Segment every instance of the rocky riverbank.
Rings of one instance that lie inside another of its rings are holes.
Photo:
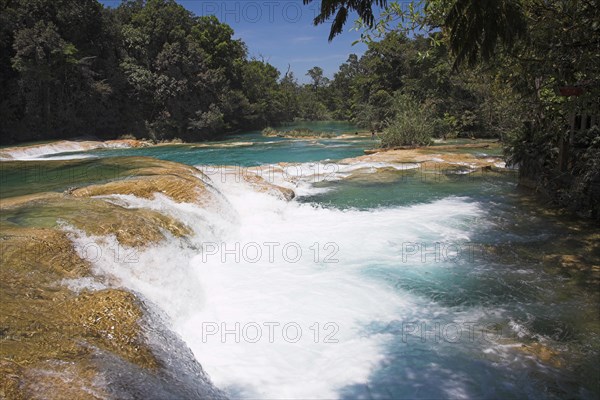
[[[364,156],[343,160],[342,163],[361,162],[415,163],[419,163],[423,168],[432,169],[461,167],[498,169],[504,169],[505,165],[503,157],[495,155],[487,155],[486,152],[498,150],[502,147],[496,142],[485,141],[481,143],[448,145],[441,145],[426,147],[413,147],[386,149],[380,149],[366,150]],[[475,153],[479,151],[479,155]]]
[[[131,139],[124,139],[122,140],[110,140],[106,141],[84,140],[79,141],[65,140],[57,141],[53,142],[0,148],[0,160],[6,161],[9,160],[26,160],[39,158],[48,155],[58,153],[79,152],[105,148],[108,149],[149,147],[153,145],[151,141]]]
[[[125,194],[148,200],[160,195],[176,202],[206,206],[218,202],[219,193],[211,186],[210,179],[199,170],[182,164],[142,157],[125,157],[101,160],[4,162],[0,164],[4,191],[0,200],[1,285],[0,298],[2,309],[0,316],[2,354],[0,386],[0,396],[4,398],[135,398],[136,393],[156,398],[156,393],[185,398],[218,398],[223,396],[210,382],[185,345],[172,336],[165,327],[157,337],[156,319],[149,318],[152,307],[136,294],[121,289],[118,281],[96,276],[90,263],[72,241],[73,235],[83,234],[89,237],[114,238],[123,256],[165,241],[167,236],[185,237],[191,234],[191,227],[170,215],[150,209],[127,207],[114,200]],[[294,197],[293,191],[272,185],[257,175],[247,181],[259,191],[268,192],[289,199]],[[161,348],[176,348],[182,359],[161,353]],[[103,284],[93,290],[80,282],[95,281],[97,277]],[[181,380],[181,369],[188,372],[187,383],[172,384],[174,379]],[[154,382],[155,393],[149,393],[153,386],[140,379],[144,376]]]
[[[488,171],[500,176],[506,170],[493,142],[469,145],[449,145],[415,149],[395,149],[332,162],[263,164],[257,167],[207,166],[200,169],[178,163],[143,157],[42,161],[7,161],[0,163],[2,190],[0,201],[1,290],[0,337],[2,346],[0,397],[15,398],[216,398],[224,396],[212,384],[186,345],[162,323],[167,320],[157,313],[157,307],[141,295],[124,289],[119,277],[107,274],[130,267],[124,274],[133,279],[146,272],[148,264],[113,263],[114,270],[100,272],[89,258],[96,258],[94,251],[116,249],[107,257],[134,257],[138,253],[150,257],[170,243],[173,256],[182,251],[187,239],[205,237],[207,230],[204,224],[185,219],[216,205],[226,215],[231,205],[224,196],[230,183],[247,185],[254,192],[266,193],[288,202],[307,186],[326,180],[353,180],[347,183],[397,183],[400,175],[413,173],[418,168],[438,176]],[[598,238],[591,229],[570,221],[564,225],[565,236],[542,249],[518,242],[503,248],[490,245],[488,251],[508,266],[514,260],[539,259],[540,268],[556,276],[569,278],[563,286],[574,292],[599,285]],[[575,363],[556,344],[516,339],[505,342],[507,348],[553,368],[564,368]],[[159,270],[172,273],[179,263],[169,258]],[[518,232],[520,226],[531,225],[533,221],[516,221],[510,231]],[[165,284],[166,275],[152,275],[149,279]],[[182,259],[186,260],[197,254],[194,246]],[[598,331],[596,326],[583,326],[582,331]],[[585,249],[585,256],[576,254],[572,249]],[[535,207],[521,202],[518,207]],[[590,302],[597,302],[597,297],[590,296]],[[184,208],[192,213],[177,213]]]

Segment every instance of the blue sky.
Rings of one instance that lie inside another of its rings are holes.
[[[234,29],[236,38],[240,38],[248,45],[249,56],[264,59],[279,69],[283,75],[287,69],[289,64],[299,82],[308,82],[309,78],[305,74],[311,67],[320,66],[330,79],[338,69],[339,65],[347,60],[349,54],[354,53],[362,55],[367,47],[361,43],[351,46],[361,35],[352,29],[356,15],[350,16],[343,33],[335,38],[331,43],[327,40],[330,27],[329,22],[316,27],[311,23],[321,5],[318,0],[309,5],[303,5],[301,0],[247,0],[175,0],[196,15],[216,15],[220,21],[227,23]],[[120,0],[99,0],[103,4],[113,7],[120,5]]]

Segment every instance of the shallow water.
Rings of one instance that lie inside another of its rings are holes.
[[[258,130],[241,134],[229,136],[226,141],[203,143],[199,145],[178,145],[153,147],[137,149],[100,149],[79,154],[99,157],[122,156],[126,155],[147,156],[194,165],[226,165],[255,166],[267,163],[290,162],[301,162],[318,161],[328,159],[334,160],[362,155],[364,149],[376,147],[376,142],[368,138],[361,137],[346,139],[293,140],[275,137],[264,137]],[[357,128],[343,122],[311,123],[307,122],[281,129],[290,129],[298,127],[330,132],[336,134],[350,134],[355,132]]]
[[[235,136],[226,142],[237,147],[197,147],[185,145],[139,149],[93,150],[81,154],[100,158],[129,155],[144,155],[199,166],[223,196],[223,203],[204,209],[158,196],[154,201],[118,195],[113,200],[132,208],[153,208],[186,222],[194,231],[194,237],[185,240],[172,237],[165,243],[137,252],[137,263],[126,263],[108,256],[94,260],[95,273],[116,277],[121,284],[147,298],[167,315],[167,325],[183,338],[216,385],[234,398],[580,398],[597,398],[600,342],[598,282],[590,278],[590,269],[568,269],[547,260],[553,254],[585,254],[592,263],[599,261],[585,241],[595,228],[558,216],[547,215],[518,192],[515,173],[433,174],[415,167],[396,169],[361,165],[358,172],[334,161],[360,155],[375,144],[369,139],[303,141],[261,137],[257,132]],[[253,166],[295,161],[297,199],[289,202],[252,190],[238,175],[205,165]],[[3,169],[4,197],[44,190],[64,190],[66,186],[86,183],[84,177],[42,183],[36,187],[21,184],[6,163]],[[70,171],[111,171],[102,160],[84,160]],[[27,225],[36,211],[28,209],[26,215],[13,216],[12,223]],[[328,124],[324,127],[340,134],[354,129],[344,124]],[[81,234],[73,239],[81,252],[92,239]]]

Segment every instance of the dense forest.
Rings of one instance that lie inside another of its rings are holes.
[[[508,163],[519,167],[520,183],[543,193],[552,201],[600,219],[600,10],[594,0],[419,0],[406,3],[381,0],[323,0],[315,24],[332,20],[329,40],[341,33],[351,11],[357,11],[363,40],[372,45],[361,61],[372,57],[375,74],[368,94],[353,93],[353,120],[364,124],[363,114],[376,124],[383,120],[383,146],[427,143],[431,136],[468,133],[498,136],[504,144]],[[398,69],[389,70],[385,59],[397,56],[391,66]],[[424,34],[428,39],[414,37],[405,44],[407,35]],[[374,16],[373,5],[384,9],[378,17]],[[378,78],[387,74],[386,82],[379,87]],[[404,52],[393,53],[404,46]]]
[[[2,96],[0,101],[0,142],[5,143],[89,135],[110,138],[129,135],[157,140],[178,138],[189,141],[203,140],[225,132],[274,126],[292,120],[349,120],[364,128],[380,131],[389,127],[401,130],[409,117],[425,129],[421,136],[405,140],[423,145],[432,136],[449,137],[460,135],[497,136],[513,128],[515,122],[505,104],[497,104],[492,80],[476,71],[452,74],[452,60],[444,45],[431,46],[435,37],[410,36],[403,32],[392,31],[379,41],[371,41],[365,56],[351,55],[331,80],[326,77],[318,65],[306,72],[311,82],[302,86],[290,70],[283,74],[267,62],[249,58],[243,41],[233,39],[233,30],[213,17],[196,17],[172,0],[127,1],[115,8],[105,8],[95,0],[20,0],[3,2],[1,17],[0,58]]]
[[[233,29],[212,16],[196,17],[173,0],[125,0],[116,8],[103,7],[97,0],[1,0],[0,7],[0,144],[89,135],[105,138],[131,136],[162,140],[200,141],[238,130],[258,129],[296,120],[348,120],[363,128],[379,132],[384,147],[429,144],[432,138],[471,137],[493,137],[504,141],[509,162],[520,165],[522,182],[539,189],[543,188],[562,203],[598,214],[600,191],[600,133],[599,129],[600,25],[599,11],[593,1],[565,0],[489,0],[483,3],[463,0],[435,0],[398,3],[381,0],[323,1],[316,24],[332,19],[330,41],[341,32],[352,10],[361,17],[358,27],[369,49],[360,57],[352,53],[330,80],[318,65],[306,72],[309,83],[301,84],[291,71],[283,73],[265,61],[249,57],[244,41],[233,38]],[[373,4],[384,9],[380,16],[374,17]]]
[[[105,8],[95,0],[9,0],[2,2],[0,48],[1,86],[2,90],[0,131],[2,143],[28,140],[88,135],[111,137],[127,134],[155,139],[181,138],[187,140],[201,140],[219,132],[261,127],[291,118],[287,109],[286,84],[278,82],[279,72],[269,64],[248,58],[244,42],[232,39],[233,30],[213,17],[196,17],[172,0],[126,1],[116,8]]]

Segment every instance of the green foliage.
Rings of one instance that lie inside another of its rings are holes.
[[[199,140],[242,128],[262,127],[292,120],[299,114],[297,83],[289,80],[279,83],[279,72],[272,66],[262,61],[248,60],[246,47],[241,40],[233,39],[233,30],[213,17],[196,17],[173,0],[124,1],[118,8],[105,9],[95,0],[30,0],[9,2],[2,6],[0,34],[0,109],[3,117],[0,121],[0,143],[94,134],[105,137],[116,137],[127,132],[157,140],[177,138]]]
[[[360,18],[356,28],[363,31],[361,38],[370,48],[360,62],[365,74],[352,81],[351,119],[364,126],[377,124],[382,107],[376,104],[381,91],[410,93],[417,99],[431,106],[431,119],[436,135],[488,135],[500,137],[507,143],[508,160],[520,164],[520,177],[537,182],[538,187],[548,186],[562,204],[579,204],[576,208],[591,210],[599,217],[597,199],[594,206],[589,198],[599,198],[595,140],[589,140],[578,150],[571,149],[572,154],[562,169],[557,169],[558,144],[563,141],[569,125],[568,116],[591,107],[591,114],[597,117],[600,100],[598,81],[600,74],[600,26],[596,1],[438,0],[418,0],[407,3],[391,2],[383,11],[379,20],[374,22],[372,7],[381,3],[374,0],[357,1],[331,0],[324,2],[315,23],[322,23],[334,16],[330,38],[341,31],[349,10],[357,10]],[[574,101],[558,97],[555,93],[560,86],[584,85],[587,92],[577,106]],[[434,46],[419,47],[416,32],[428,34],[428,42]],[[386,114],[393,115],[396,111],[391,107]],[[402,37],[416,37],[406,42]],[[403,132],[395,126],[394,132]]]
[[[321,0],[320,13],[314,18],[314,24],[317,25],[324,23],[335,15],[330,29],[329,40],[333,40],[334,37],[342,32],[343,27],[346,22],[350,11],[356,11],[363,22],[369,26],[373,26],[375,20],[372,8],[373,4],[379,7],[385,7],[387,4],[387,0],[355,0],[351,1],[345,0]],[[303,0],[304,4],[309,4],[314,0]]]
[[[323,76],[323,69],[317,66],[315,66],[308,71],[306,75],[310,77],[312,79],[313,83],[312,82],[313,89],[316,93],[317,92],[319,88],[320,88],[327,85],[328,81],[328,79]]]
[[[512,0],[486,0],[482,2],[477,2],[470,0],[455,0],[444,18],[444,26],[449,28],[448,37],[449,47],[455,56],[455,68],[466,62],[473,67],[480,58],[487,62],[491,60],[500,43],[510,50],[518,40],[524,38],[526,33],[526,26],[525,17],[519,2]]]
[[[399,94],[395,96],[393,108],[395,112],[395,116],[384,131],[381,137],[382,148],[390,148],[400,146],[420,146],[432,144],[432,137],[434,133],[434,127],[432,121],[431,114],[427,108],[417,100],[409,95]]]
[[[428,105],[435,117],[435,135],[445,136],[446,127],[440,121],[445,113],[462,122],[453,127],[462,132],[479,130],[482,125],[477,93],[486,93],[465,80],[450,78],[451,63],[443,49],[431,47],[432,38],[412,37],[394,31],[379,42],[372,42],[363,58],[352,54],[330,81],[318,65],[308,71],[311,83],[301,86],[289,70],[281,79],[279,71],[264,61],[248,58],[244,42],[233,39],[233,30],[213,17],[195,17],[174,0],[125,1],[115,9],[104,9],[94,0],[52,2],[48,0],[12,3],[1,16],[6,25],[0,31],[2,51],[0,58],[2,96],[0,103],[3,118],[0,122],[2,142],[92,134],[113,138],[125,132],[160,140],[177,137],[192,141],[205,139],[228,131],[276,125],[296,119],[313,120],[346,119],[370,129],[383,130],[394,117],[393,98],[397,91],[409,92],[419,101]],[[28,132],[36,133],[37,137],[28,136]]]
[[[335,136],[335,134],[327,132],[320,132],[305,128],[306,129],[296,129],[284,131],[273,129],[275,128],[268,127],[262,130],[263,136],[270,137],[300,138],[331,138]]]
[[[600,128],[596,125],[590,129],[580,133],[575,141],[572,159],[574,180],[571,187],[563,192],[565,196],[564,202],[571,205],[574,209],[590,210],[590,214],[596,218],[600,218]]]
[[[552,183],[563,202],[594,210],[598,177],[598,130],[576,135],[565,170],[557,172],[559,145],[567,133],[572,112],[598,113],[600,64],[598,10],[593,1],[425,0],[404,3],[375,0],[323,0],[315,24],[333,18],[329,39],[340,33],[352,10],[361,18],[362,39],[369,46],[362,58],[351,54],[330,81],[318,65],[308,71],[311,82],[301,86],[289,70],[283,76],[269,63],[247,57],[247,48],[241,40],[233,39],[234,31],[214,17],[196,17],[174,0],[127,0],[116,8],[105,8],[96,0],[3,0],[0,23],[0,143],[95,134],[106,138],[126,134],[158,140],[203,140],[229,131],[278,125],[298,118],[307,120],[346,119],[368,129],[383,131],[383,146],[426,145],[432,137],[484,136],[501,138],[507,145],[507,160],[520,164],[521,177],[535,180],[541,186]],[[585,85],[587,93],[576,102],[557,95],[557,87],[577,84]],[[371,6],[383,8],[380,19],[376,20]],[[297,137],[314,133],[298,132]]]
[[[434,136],[439,137],[473,136],[498,137],[513,128],[512,121],[509,127],[497,114],[501,111],[494,99],[498,98],[497,93],[504,88],[500,83],[491,82],[482,71],[475,70],[452,73],[452,62],[449,52],[443,44],[434,45],[436,41],[435,37],[415,36],[411,38],[397,31],[388,33],[383,39],[377,42],[370,42],[368,50],[362,58],[351,56],[348,61],[342,65],[322,97],[327,101],[327,94],[334,100],[330,102],[325,101],[332,115],[339,116],[351,120],[359,126],[369,129],[383,130],[393,118],[396,111],[393,106],[393,97],[397,91],[409,94],[426,106],[430,113],[431,122],[434,127]]]

